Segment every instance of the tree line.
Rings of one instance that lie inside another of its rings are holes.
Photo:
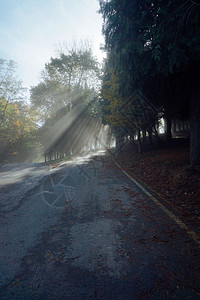
[[[167,123],[167,139],[171,140],[171,119],[176,118],[182,120],[190,119],[190,159],[192,167],[200,164],[200,87],[199,83],[200,73],[200,20],[199,16],[200,10],[200,3],[196,0],[177,1],[153,0],[112,0],[108,1],[100,0],[100,12],[103,18],[103,32],[105,39],[105,49],[107,56],[103,81],[101,106],[102,106],[104,122],[111,125],[117,136],[123,138],[136,132],[140,143],[141,134],[145,138],[147,133],[150,140],[160,118],[164,117]]]
[[[171,133],[172,119],[183,120],[189,120],[190,128],[190,156],[191,166],[200,165],[200,87],[199,82],[200,74],[200,52],[199,48],[200,40],[200,3],[196,0],[177,1],[153,0],[99,0],[103,23],[102,31],[105,38],[105,46],[106,58],[102,69],[93,53],[90,44],[86,43],[68,48],[60,48],[55,57],[51,57],[44,67],[39,84],[30,89],[30,101],[27,102],[24,89],[21,82],[15,77],[15,64],[11,61],[0,59],[0,157],[1,161],[18,161],[26,159],[36,159],[40,151],[48,160],[61,158],[68,156],[89,145],[96,145],[102,124],[109,125],[116,140],[117,147],[126,140],[133,140],[137,137],[138,151],[142,152],[143,145],[147,143],[153,144],[155,140],[159,141],[158,128],[161,118],[165,118],[167,133],[166,137],[169,142],[172,137]]]
[[[58,159],[69,156],[89,145],[96,143],[95,137],[100,129],[101,125],[99,118],[98,95],[101,82],[100,76],[101,70],[98,62],[93,54],[90,42],[86,41],[79,44],[75,44],[71,47],[60,48],[57,52],[57,57],[51,57],[49,62],[45,64],[39,84],[30,88],[30,100],[26,96],[26,91],[16,76],[15,63],[1,58],[0,65],[0,140],[1,144],[0,151],[0,158],[1,162],[19,162],[29,160],[29,161],[41,159],[50,160]]]

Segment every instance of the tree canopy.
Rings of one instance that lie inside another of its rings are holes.
[[[74,48],[67,50],[67,52],[60,52],[58,57],[54,58],[51,58],[49,63],[45,64],[45,69],[43,70],[41,80],[39,84],[31,89],[31,102],[33,106],[39,108],[44,114],[44,119],[55,113],[60,109],[67,106],[70,107],[77,97],[89,94],[97,89],[100,83],[99,76],[99,69],[97,60],[93,56],[91,48],[85,47],[87,48],[79,49]]]
[[[1,161],[9,161],[16,160],[20,161],[29,158],[33,157],[33,152],[35,152],[36,140],[36,132],[37,128],[36,121],[36,112],[30,108],[26,101],[25,94],[25,90],[22,85],[21,81],[16,78],[15,71],[15,63],[12,61],[8,61],[4,59],[0,59],[0,145],[1,143],[0,152],[0,157]]]
[[[135,90],[140,90],[157,109],[159,111],[163,110],[163,115],[168,122],[168,137],[170,138],[170,124],[172,117],[187,118],[190,116],[191,134],[191,165],[199,164],[200,158],[200,144],[197,132],[200,125],[200,120],[193,108],[194,106],[199,113],[199,86],[198,81],[200,70],[200,51],[199,47],[200,39],[200,19],[198,18],[200,11],[200,2],[188,0],[184,1],[137,0],[129,1],[112,0],[108,1],[100,0],[100,12],[103,17],[103,33],[105,37],[105,49],[108,55],[108,59],[107,63],[117,76],[119,88],[119,97],[126,102],[128,98],[132,97],[132,112],[134,112],[134,98]],[[108,76],[108,68],[106,68],[105,76]],[[106,101],[110,101],[108,97]]]
[[[40,110],[41,116],[42,126],[39,131],[39,135],[44,151],[51,160],[52,154],[57,158],[75,151],[74,149],[81,146],[80,140],[82,145],[92,138],[88,136],[91,129],[85,124],[91,119],[95,127],[95,119],[99,113],[98,105],[98,101],[96,101],[100,86],[100,72],[99,65],[96,59],[93,55],[91,48],[87,45],[82,45],[79,47],[73,47],[65,51],[61,50],[56,58],[51,58],[49,63],[45,64],[40,83],[31,89],[31,102],[33,108]],[[88,134],[83,134],[82,129],[87,128]],[[86,141],[83,143],[83,136]],[[82,132],[82,136],[80,136],[80,132]],[[79,141],[76,140],[78,136]]]

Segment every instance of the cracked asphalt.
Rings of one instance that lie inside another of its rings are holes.
[[[197,244],[172,220],[166,215],[107,157],[99,154],[77,159],[64,163],[52,170],[43,165],[15,167],[15,171],[3,169],[0,173],[0,195],[1,199],[0,222],[0,299],[175,299],[200,299],[199,260],[199,249]],[[9,180],[14,171],[16,176]],[[23,176],[19,177],[21,169]]]

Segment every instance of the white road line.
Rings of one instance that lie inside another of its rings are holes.
[[[127,173],[112,157],[113,162],[121,169],[124,174],[148,196],[162,211],[166,214],[177,224],[184,230],[185,230],[189,237],[193,239],[199,246],[200,244],[200,237],[193,231],[184,223],[173,213],[168,209],[161,203],[149,192],[138,182]]]

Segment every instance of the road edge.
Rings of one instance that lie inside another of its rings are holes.
[[[182,229],[186,232],[189,237],[193,240],[200,246],[200,238],[197,233],[196,233],[192,230],[182,221],[172,212],[164,205],[154,196],[141,184],[136,180],[122,168],[122,166],[112,157],[111,159],[115,164],[131,181],[145,194],[167,215],[171,219]]]

